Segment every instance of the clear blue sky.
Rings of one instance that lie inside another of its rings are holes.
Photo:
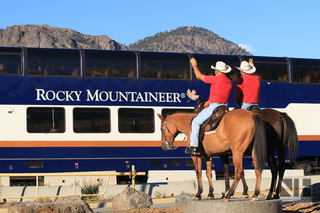
[[[192,0],[99,0],[57,0],[53,1],[39,0],[1,0],[1,15],[0,28],[4,29],[9,26],[31,24],[46,24],[54,27],[69,28],[84,34],[95,35],[105,35],[122,44],[127,45],[162,32],[184,26],[193,26],[205,28],[228,40],[244,47],[255,56],[279,56],[320,59],[320,0],[314,0],[223,0]]]

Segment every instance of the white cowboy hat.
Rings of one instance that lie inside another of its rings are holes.
[[[255,72],[256,70],[256,68],[248,63],[247,61],[242,61],[240,67],[235,67],[238,69],[247,74],[251,74]]]
[[[214,69],[219,71],[223,73],[228,73],[230,72],[232,68],[224,63],[225,62],[219,61],[216,62],[216,66],[215,68],[212,64],[211,67],[211,69]]]

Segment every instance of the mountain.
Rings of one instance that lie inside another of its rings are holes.
[[[131,44],[128,48],[131,50],[149,51],[170,52],[179,52],[202,53],[220,54],[239,55],[253,55],[237,45],[220,37],[212,32],[208,30],[198,27],[179,27],[179,28],[161,33],[157,33],[155,36],[149,37]]]
[[[94,36],[83,34],[73,30],[65,28],[59,28],[53,27],[46,25],[16,25],[8,27],[0,33],[0,46],[17,47],[28,47],[51,48],[72,48],[95,49],[120,50],[128,50],[125,46],[111,39],[105,35],[98,36]]]
[[[105,35],[96,36],[83,34],[70,29],[53,27],[46,25],[13,25],[15,26],[10,26],[3,30],[0,29],[0,46],[15,47],[28,47],[51,48],[72,48],[95,49],[118,50],[133,50],[144,51],[167,52],[180,52],[201,53],[241,55],[253,55],[235,44],[222,38],[210,31],[199,27],[182,27],[164,32],[158,33],[155,35],[138,41],[128,46],[123,45]]]

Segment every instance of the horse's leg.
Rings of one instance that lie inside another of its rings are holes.
[[[258,165],[259,165],[258,162],[257,157],[254,150],[252,152],[252,157],[254,162],[255,168],[256,181],[255,190],[253,195],[251,199],[251,201],[257,201],[258,199],[258,197],[260,193],[261,176],[262,170]]]
[[[196,195],[196,198],[201,199],[201,195],[203,191],[202,180],[202,161],[201,157],[198,156],[198,155],[194,155],[193,154],[192,159],[194,163],[196,173],[198,184],[198,191]]]
[[[214,199],[214,195],[213,192],[214,190],[212,182],[212,159],[211,155],[210,157],[205,156],[204,159],[205,157],[206,165],[206,174],[208,179],[209,187],[208,199]]]
[[[227,154],[225,155],[221,155],[219,156],[221,161],[223,165],[224,176],[225,180],[225,194],[224,192],[221,198],[223,199],[225,195],[228,191],[230,189],[229,172],[229,155]],[[244,171],[241,177],[241,180],[243,184],[243,191],[242,196],[243,198],[247,198],[249,197],[248,192],[248,187],[245,180],[244,175]]]
[[[272,195],[274,191],[275,193],[275,189],[277,181],[278,170],[278,166],[277,162],[275,158],[275,152],[273,151],[269,151],[268,149],[267,157],[267,161],[269,165],[271,171],[272,177],[271,184],[268,195],[267,196],[265,199],[269,200],[272,199]]]
[[[229,176],[229,155],[227,154],[223,155],[221,155],[219,156],[221,161],[223,165],[223,169],[225,182],[225,191],[222,196],[221,198],[223,199],[225,196],[226,192],[230,189]]]
[[[285,159],[286,149],[284,150],[277,150],[278,154],[279,170],[278,169],[279,173],[278,171],[279,175],[279,178],[277,187],[275,195],[274,194],[273,199],[278,199],[280,198],[281,188],[282,183],[284,174],[285,172]]]
[[[233,161],[235,168],[235,175],[234,180],[230,188],[230,189],[226,195],[225,198],[226,201],[229,201],[231,196],[233,195],[238,184],[243,173],[243,164],[242,160],[243,156],[243,153],[234,152],[233,155]]]
[[[242,198],[248,198],[249,197],[248,192],[248,186],[245,180],[244,174],[244,170],[241,177],[241,180],[243,184],[243,189]]]

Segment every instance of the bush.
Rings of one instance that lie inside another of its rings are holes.
[[[92,183],[92,181],[88,182],[85,180],[84,179],[83,184],[81,188],[81,194],[98,194],[99,190],[99,186],[102,185],[102,180],[100,180],[96,183]]]

